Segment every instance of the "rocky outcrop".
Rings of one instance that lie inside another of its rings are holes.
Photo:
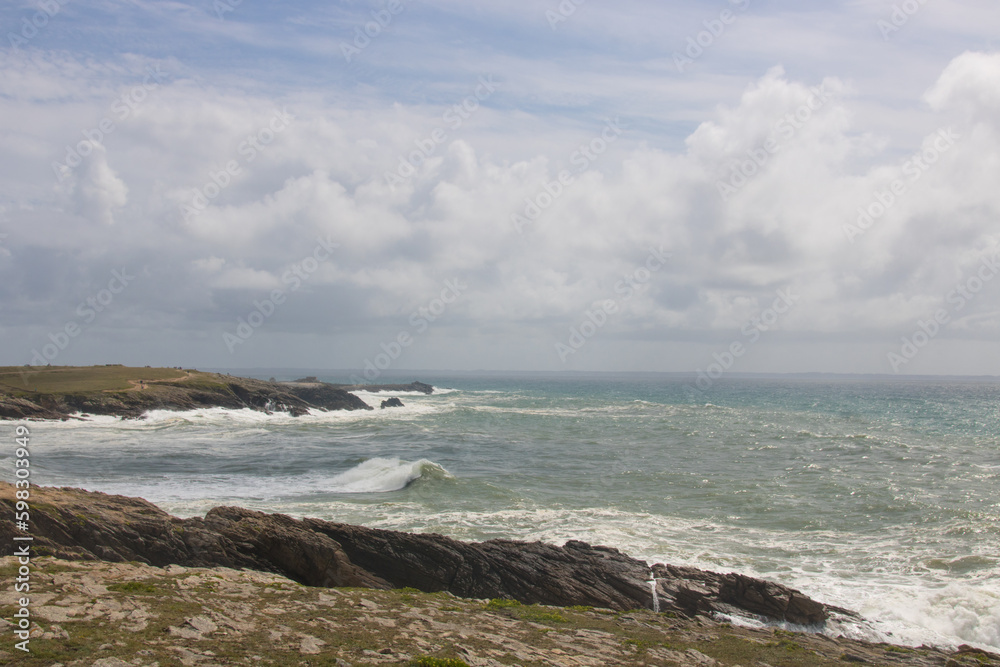
[[[405,407],[401,400],[397,397],[393,397],[382,401],[381,400],[380,409],[399,407]]]
[[[502,540],[471,544],[435,534],[414,534],[367,528],[313,519],[296,520],[281,514],[269,514],[233,507],[216,507],[203,518],[181,519],[172,517],[145,500],[72,489],[34,488],[31,513],[35,553],[69,559],[143,562],[151,565],[218,566],[276,572],[308,586],[412,587],[426,592],[446,591],[464,598],[508,598],[525,604],[582,605],[622,610],[654,607],[648,564],[613,549],[572,540],[563,546]],[[691,616],[728,612],[806,625],[821,624],[831,611],[848,612],[825,606],[785,586],[735,574],[721,574],[654,564],[659,609]],[[0,483],[0,556],[12,553],[14,491],[12,485]]]
[[[435,388],[431,385],[417,381],[407,384],[390,384],[352,385],[330,385],[346,391],[362,391],[374,393],[385,392],[418,392],[430,395]]]
[[[719,613],[745,615],[749,613],[763,618],[780,620],[801,625],[820,625],[828,618],[830,610],[842,615],[853,615],[850,611],[825,605],[815,601],[796,590],[771,582],[735,573],[723,574],[701,570],[694,568],[657,564],[652,567],[659,595],[668,600],[668,605],[688,615]]]
[[[367,410],[374,409],[356,396],[347,391],[325,383],[319,383],[315,385],[308,385],[288,386],[286,391],[305,402],[310,406],[326,410],[352,410],[363,409]],[[285,389],[286,385],[278,383],[277,387]]]
[[[13,420],[32,419],[55,420],[67,418],[65,414],[40,405],[41,401],[34,401],[29,398],[6,395],[0,394],[0,419],[9,419]]]
[[[248,408],[265,412],[286,412],[294,416],[306,414],[310,410],[371,410],[371,406],[347,391],[328,384],[304,385],[273,382],[213,373],[191,372],[187,378],[174,381],[152,381],[128,390],[46,393],[22,391],[16,395],[0,392],[0,418],[15,419],[67,419],[76,414],[116,415],[125,418],[140,418],[150,410],[188,410],[210,407],[237,409]]]
[[[143,499],[70,489],[36,487],[32,490],[31,519],[34,553],[72,560],[137,561],[160,567],[173,564],[194,567],[216,566],[277,572],[306,585],[388,588],[390,584],[351,564],[347,556],[335,541],[284,515],[228,508],[224,518],[212,513],[206,518],[180,519],[169,515]],[[14,510],[14,490],[10,484],[0,483],[0,507],[11,517]],[[0,539],[14,545],[15,527],[11,520],[0,521]],[[5,547],[4,556],[13,553]]]

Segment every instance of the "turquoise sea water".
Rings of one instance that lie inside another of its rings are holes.
[[[90,422],[34,425],[34,482],[142,496],[181,516],[199,515],[221,503],[401,530],[438,532],[469,541],[499,537],[560,543],[570,538],[614,546],[639,558],[763,576],[791,585],[820,600],[860,611],[871,622],[834,631],[903,643],[972,644],[1000,652],[1000,383],[985,381],[923,381],[784,378],[738,378],[718,380],[708,392],[693,391],[691,379],[660,375],[419,375],[439,389],[432,396],[400,394],[406,408],[368,412],[322,413],[299,418],[242,411],[158,412],[142,422],[97,418]],[[373,406],[386,396],[360,395]]]

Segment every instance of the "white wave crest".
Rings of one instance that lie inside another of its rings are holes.
[[[397,458],[372,458],[339,475],[332,479],[329,491],[339,493],[382,493],[403,489],[412,482],[422,477],[441,479],[454,478],[449,472],[437,464],[425,459],[414,462],[407,462]]]

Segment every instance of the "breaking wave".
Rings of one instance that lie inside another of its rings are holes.
[[[401,490],[419,478],[440,479],[449,479],[454,477],[448,471],[434,462],[424,459],[413,462],[409,462],[395,458],[376,458],[370,459],[338,475],[331,480],[332,485],[329,491],[337,493],[381,493]]]

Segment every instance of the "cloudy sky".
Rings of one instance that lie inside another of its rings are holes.
[[[1000,8],[994,0],[740,0],[736,1],[378,0],[267,2],[255,0],[17,0],[0,4],[0,363],[118,363],[238,368],[592,370],[1000,374],[1000,110]]]

